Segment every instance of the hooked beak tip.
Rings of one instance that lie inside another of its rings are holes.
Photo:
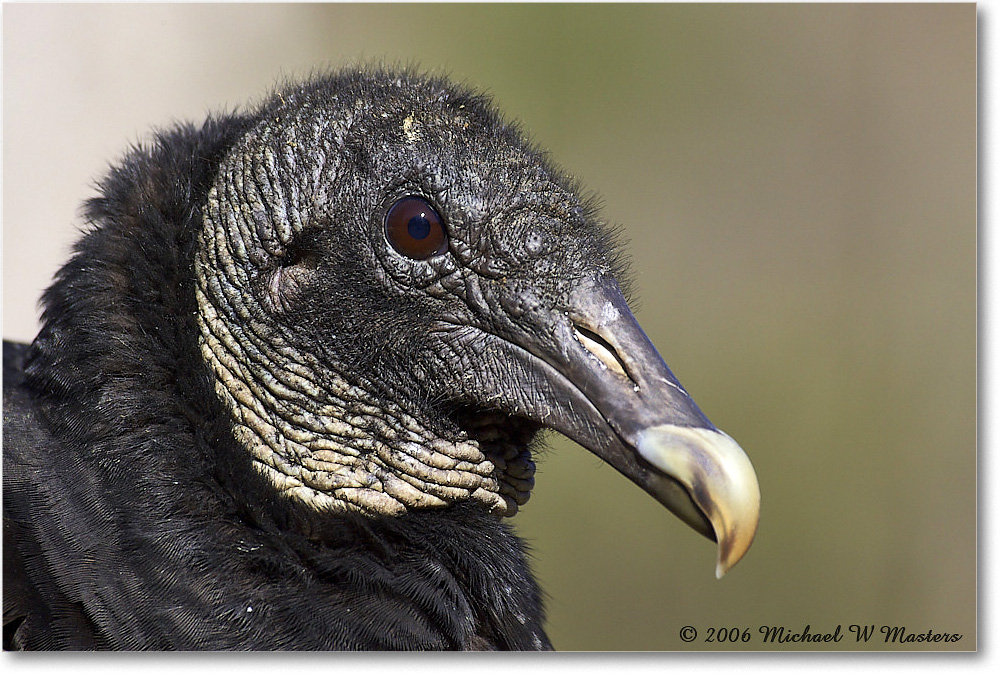
[[[681,485],[689,499],[712,525],[718,546],[716,577],[720,578],[745,555],[755,536],[759,520],[760,492],[756,474],[749,459],[740,446],[727,434],[713,429],[662,424],[644,429],[638,436],[637,451],[648,463]],[[668,508],[687,509],[689,504],[667,504]]]

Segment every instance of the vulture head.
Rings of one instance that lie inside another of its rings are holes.
[[[760,496],[753,468],[738,444],[713,426],[670,371],[630,311],[619,282],[624,266],[615,238],[574,183],[563,175],[483,98],[440,80],[396,73],[356,72],[285,89],[261,111],[220,162],[204,204],[194,263],[199,344],[217,395],[232,416],[233,435],[274,490],[309,509],[391,516],[474,501],[498,516],[513,515],[533,488],[532,439],[542,427],[557,430],[604,460],[705,536],[718,542],[718,577],[744,556],[756,532]]]

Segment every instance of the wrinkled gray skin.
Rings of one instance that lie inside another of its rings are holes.
[[[597,454],[700,532],[719,543],[719,577],[745,554],[756,532],[760,495],[753,467],[737,444],[708,421],[667,367],[632,315],[617,281],[624,271],[611,234],[568,181],[482,100],[440,81],[363,72],[284,91],[224,160],[208,200],[196,264],[202,353],[217,376],[217,392],[233,413],[235,436],[278,490],[317,508],[391,515],[472,500],[498,515],[513,515],[534,486],[530,441],[541,426],[556,429]],[[430,202],[444,221],[447,250],[422,261],[403,256],[386,240],[385,214],[398,199],[416,195]]]
[[[236,433],[277,487],[318,506],[389,513],[473,498],[508,516],[529,496],[534,468],[525,445],[537,424],[461,413],[465,406],[524,415],[542,423],[563,404],[522,346],[551,340],[559,323],[568,325],[569,291],[586,283],[610,283],[622,273],[611,237],[565,179],[478,99],[446,89],[440,82],[364,80],[333,95],[317,89],[292,92],[225,159],[209,199],[197,271],[203,351],[219,377],[218,391],[237,413]],[[383,233],[385,212],[400,196],[421,195],[434,205],[447,225],[448,252],[425,260],[412,260],[392,249]]]

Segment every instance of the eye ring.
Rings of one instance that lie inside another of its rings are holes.
[[[396,201],[387,211],[384,220],[385,238],[395,251],[406,257],[416,260],[423,260],[444,253],[447,249],[448,242],[442,218],[427,200],[418,196],[407,196]]]

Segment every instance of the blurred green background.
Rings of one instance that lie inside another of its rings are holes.
[[[595,457],[556,435],[541,460],[533,498],[513,522],[534,550],[535,568],[548,595],[549,632],[556,647],[563,650],[760,649],[761,624],[825,632],[854,623],[964,634],[959,643],[907,644],[906,648],[976,648],[976,8],[960,5],[446,5],[258,5],[96,6],[12,5],[3,6],[4,337],[30,340],[37,327],[36,300],[76,237],[77,209],[104,168],[150,128],[259,100],[278,79],[332,66],[375,60],[415,64],[486,90],[562,165],[602,197],[604,218],[623,226],[634,258],[638,318],[671,367],[711,419],[740,442],[757,467],[763,495],[761,528],[750,554],[723,581],[714,580],[714,548]],[[750,644],[682,643],[677,632],[683,626],[752,629]],[[824,649],[858,649],[851,636]],[[878,634],[864,649],[889,649]]]

